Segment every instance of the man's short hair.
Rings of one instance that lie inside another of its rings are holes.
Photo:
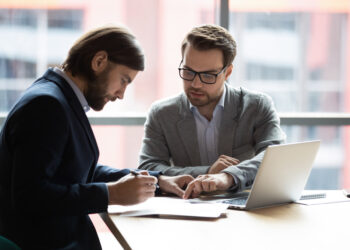
[[[216,25],[207,24],[205,25],[199,26],[192,29],[186,36],[182,43],[181,51],[182,53],[182,57],[184,56],[184,52],[187,46],[191,45],[198,50],[203,50],[218,49],[222,51],[223,55],[223,66],[226,67],[232,63],[236,55],[236,42],[228,31],[224,28],[220,26]]]
[[[100,51],[106,51],[108,55],[108,60],[114,63],[121,64],[135,70],[141,71],[144,70],[144,54],[138,42],[135,37],[127,28],[120,26],[105,26],[93,30],[85,34],[77,40],[70,50],[66,59],[62,65],[63,69],[71,72],[73,76],[77,75],[85,78],[88,80],[94,79],[94,73],[91,68],[91,62],[96,53]]]

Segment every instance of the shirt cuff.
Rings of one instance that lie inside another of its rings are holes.
[[[223,173],[229,174],[233,177],[234,183],[228,190],[229,191],[234,192],[239,190],[240,185],[240,181],[238,177],[237,177],[233,174],[226,172]]]

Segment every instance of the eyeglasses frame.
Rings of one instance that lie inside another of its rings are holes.
[[[181,60],[178,70],[179,70],[179,76],[184,80],[189,81],[193,81],[197,75],[198,75],[201,82],[205,84],[215,84],[218,76],[219,75],[224,72],[224,71],[227,67],[228,66],[224,66],[220,71],[221,72],[215,73],[209,73],[206,71],[198,72],[191,69],[183,68],[180,67],[183,62],[183,60]],[[180,73],[181,70],[186,70],[190,71],[194,73],[194,76],[192,80],[189,80],[182,77]],[[201,75],[203,73],[215,76],[215,81],[213,83],[209,83],[202,80]]]

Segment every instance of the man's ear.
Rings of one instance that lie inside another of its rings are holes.
[[[92,59],[91,64],[91,68],[95,73],[99,73],[103,71],[106,67],[108,64],[108,56],[107,52],[102,50],[97,52]]]
[[[225,76],[225,80],[227,80],[231,74],[233,70],[233,64],[229,65],[226,69]]]

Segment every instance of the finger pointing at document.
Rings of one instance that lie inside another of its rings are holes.
[[[218,190],[226,190],[233,186],[234,184],[234,180],[232,176],[226,173],[220,173],[218,174],[211,174],[201,175],[188,184],[183,197],[185,199],[198,197],[203,191],[208,192],[210,192]]]
[[[195,179],[192,176],[188,175],[172,176],[174,177],[160,175],[162,176],[158,177],[160,189],[164,192],[176,194],[178,196],[182,198],[184,196],[185,192],[184,188]]]

